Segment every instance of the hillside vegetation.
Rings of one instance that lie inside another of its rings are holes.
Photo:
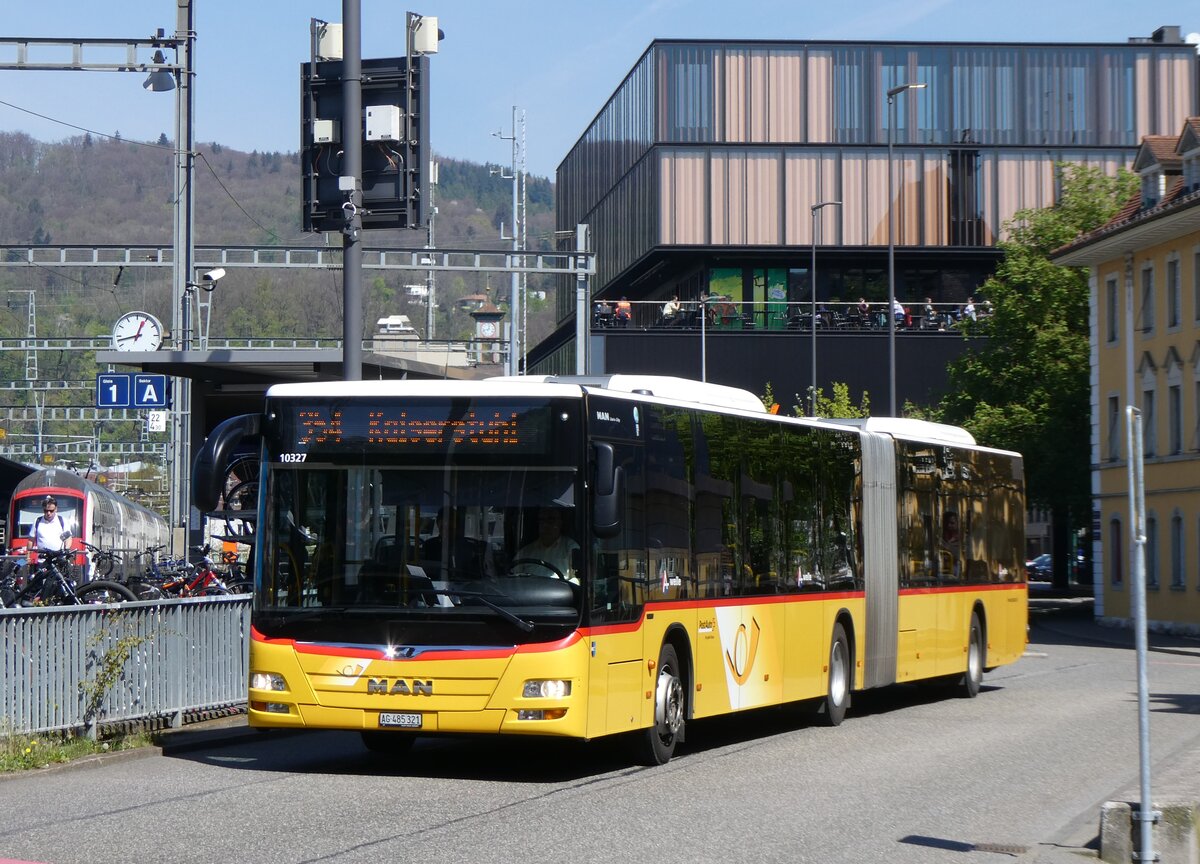
[[[83,135],[57,143],[41,143],[21,133],[0,133],[0,244],[62,244],[171,245],[174,156],[165,135],[155,144]],[[208,143],[199,145],[195,174],[195,241],[197,245],[341,245],[341,236],[303,233],[300,164],[298,153],[247,153]],[[40,268],[0,268],[0,286],[8,303],[0,307],[0,338],[25,337],[29,320],[25,298],[8,292],[36,291],[36,335],[42,338],[104,335],[122,312],[140,308],[171,321],[170,268]],[[342,272],[338,270],[231,269],[213,297],[210,337],[290,337],[341,338]],[[442,158],[436,196],[435,245],[444,248],[509,249],[512,242],[500,239],[500,226],[511,235],[512,181],[499,177],[496,167]],[[493,299],[502,306],[509,293],[509,276],[449,273],[436,275],[437,310],[435,337],[458,340],[471,334],[472,320],[454,304],[459,297],[493,288]],[[419,330],[425,331],[426,306],[405,296],[405,284],[425,284],[425,272],[364,273],[364,333],[370,333],[377,318],[394,313],[407,313]],[[549,179],[527,179],[527,247],[532,251],[553,249],[553,187]],[[536,341],[550,329],[554,285],[530,279],[529,288],[547,291],[547,299],[530,303],[530,339]],[[420,249],[427,244],[426,230],[365,232],[363,245]],[[63,357],[40,377],[76,378],[75,358]],[[4,370],[22,377],[16,356],[3,356]]]

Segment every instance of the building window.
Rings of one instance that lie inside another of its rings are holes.
[[[1171,385],[1168,389],[1169,450],[1170,454],[1176,455],[1182,452],[1182,410],[1181,385]]]
[[[1159,548],[1156,515],[1148,514],[1146,518],[1146,535],[1144,551],[1146,584],[1146,588],[1157,588],[1159,584]]]
[[[1193,402],[1195,419],[1194,420],[1193,441],[1192,450],[1200,450],[1200,379],[1194,382],[1195,389]]]
[[[1123,537],[1121,523],[1119,517],[1114,517],[1110,520],[1109,531],[1109,546],[1108,555],[1110,580],[1112,585],[1116,587],[1123,585]]]
[[[1184,521],[1181,513],[1177,512],[1172,515],[1171,526],[1171,588],[1180,589],[1185,588],[1185,559]]]
[[[1140,328],[1142,332],[1148,334],[1154,331],[1154,273],[1152,265],[1142,269],[1142,280],[1141,303],[1139,313]]]
[[[1159,192],[1160,180],[1163,175],[1151,173],[1141,175],[1141,210],[1151,210],[1154,205],[1158,204],[1158,200],[1164,196]]]
[[[1182,316],[1180,274],[1180,263],[1178,257],[1172,257],[1166,263],[1166,279],[1168,328],[1177,328],[1181,325]]]
[[[1156,435],[1155,412],[1155,392],[1153,388],[1144,390],[1142,404],[1142,423],[1143,457],[1153,457],[1156,453],[1155,439]]]
[[[1200,322],[1200,250],[1194,251],[1193,270],[1193,314],[1195,322]]]
[[[1121,413],[1119,396],[1109,396],[1108,401],[1108,461],[1119,461],[1121,449]]]
[[[1119,308],[1119,300],[1118,281],[1116,276],[1110,276],[1106,281],[1106,327],[1107,341],[1112,344],[1118,340]]]

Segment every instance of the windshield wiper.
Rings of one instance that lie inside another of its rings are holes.
[[[466,591],[432,588],[422,588],[420,593],[441,595],[451,597],[471,597],[495,612],[502,617],[512,623],[524,632],[528,633],[533,631],[534,627],[533,623],[513,613],[504,607],[489,600],[483,592]]]

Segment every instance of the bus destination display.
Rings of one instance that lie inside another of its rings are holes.
[[[290,415],[292,434],[286,434],[281,440],[293,439],[298,447],[317,450],[340,449],[346,446],[372,449],[376,447],[413,449],[430,452],[452,449],[469,452],[540,452],[546,445],[547,409],[543,406],[475,406],[459,411],[445,404],[436,406],[298,406]]]

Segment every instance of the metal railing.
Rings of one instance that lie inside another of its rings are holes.
[[[810,301],[735,301],[715,295],[702,302],[698,300],[681,301],[678,309],[671,314],[666,308],[666,301],[593,301],[591,323],[593,331],[650,330],[706,330],[712,332],[745,331],[811,331],[813,308]],[[817,330],[888,333],[887,303],[869,303],[865,312],[854,303],[832,302],[817,303]],[[961,325],[967,315],[963,305],[952,303],[932,303],[927,311],[924,304],[904,304],[905,313],[897,319],[898,331],[961,333]],[[982,320],[990,310],[983,304],[975,304],[975,320]],[[621,304],[627,307],[628,315],[623,314]]]
[[[247,691],[250,596],[232,596],[100,605],[0,610],[0,644],[5,645],[0,665],[0,735],[69,732],[96,735],[98,728],[120,722],[160,720],[174,726],[181,725],[185,714],[245,705]]]

